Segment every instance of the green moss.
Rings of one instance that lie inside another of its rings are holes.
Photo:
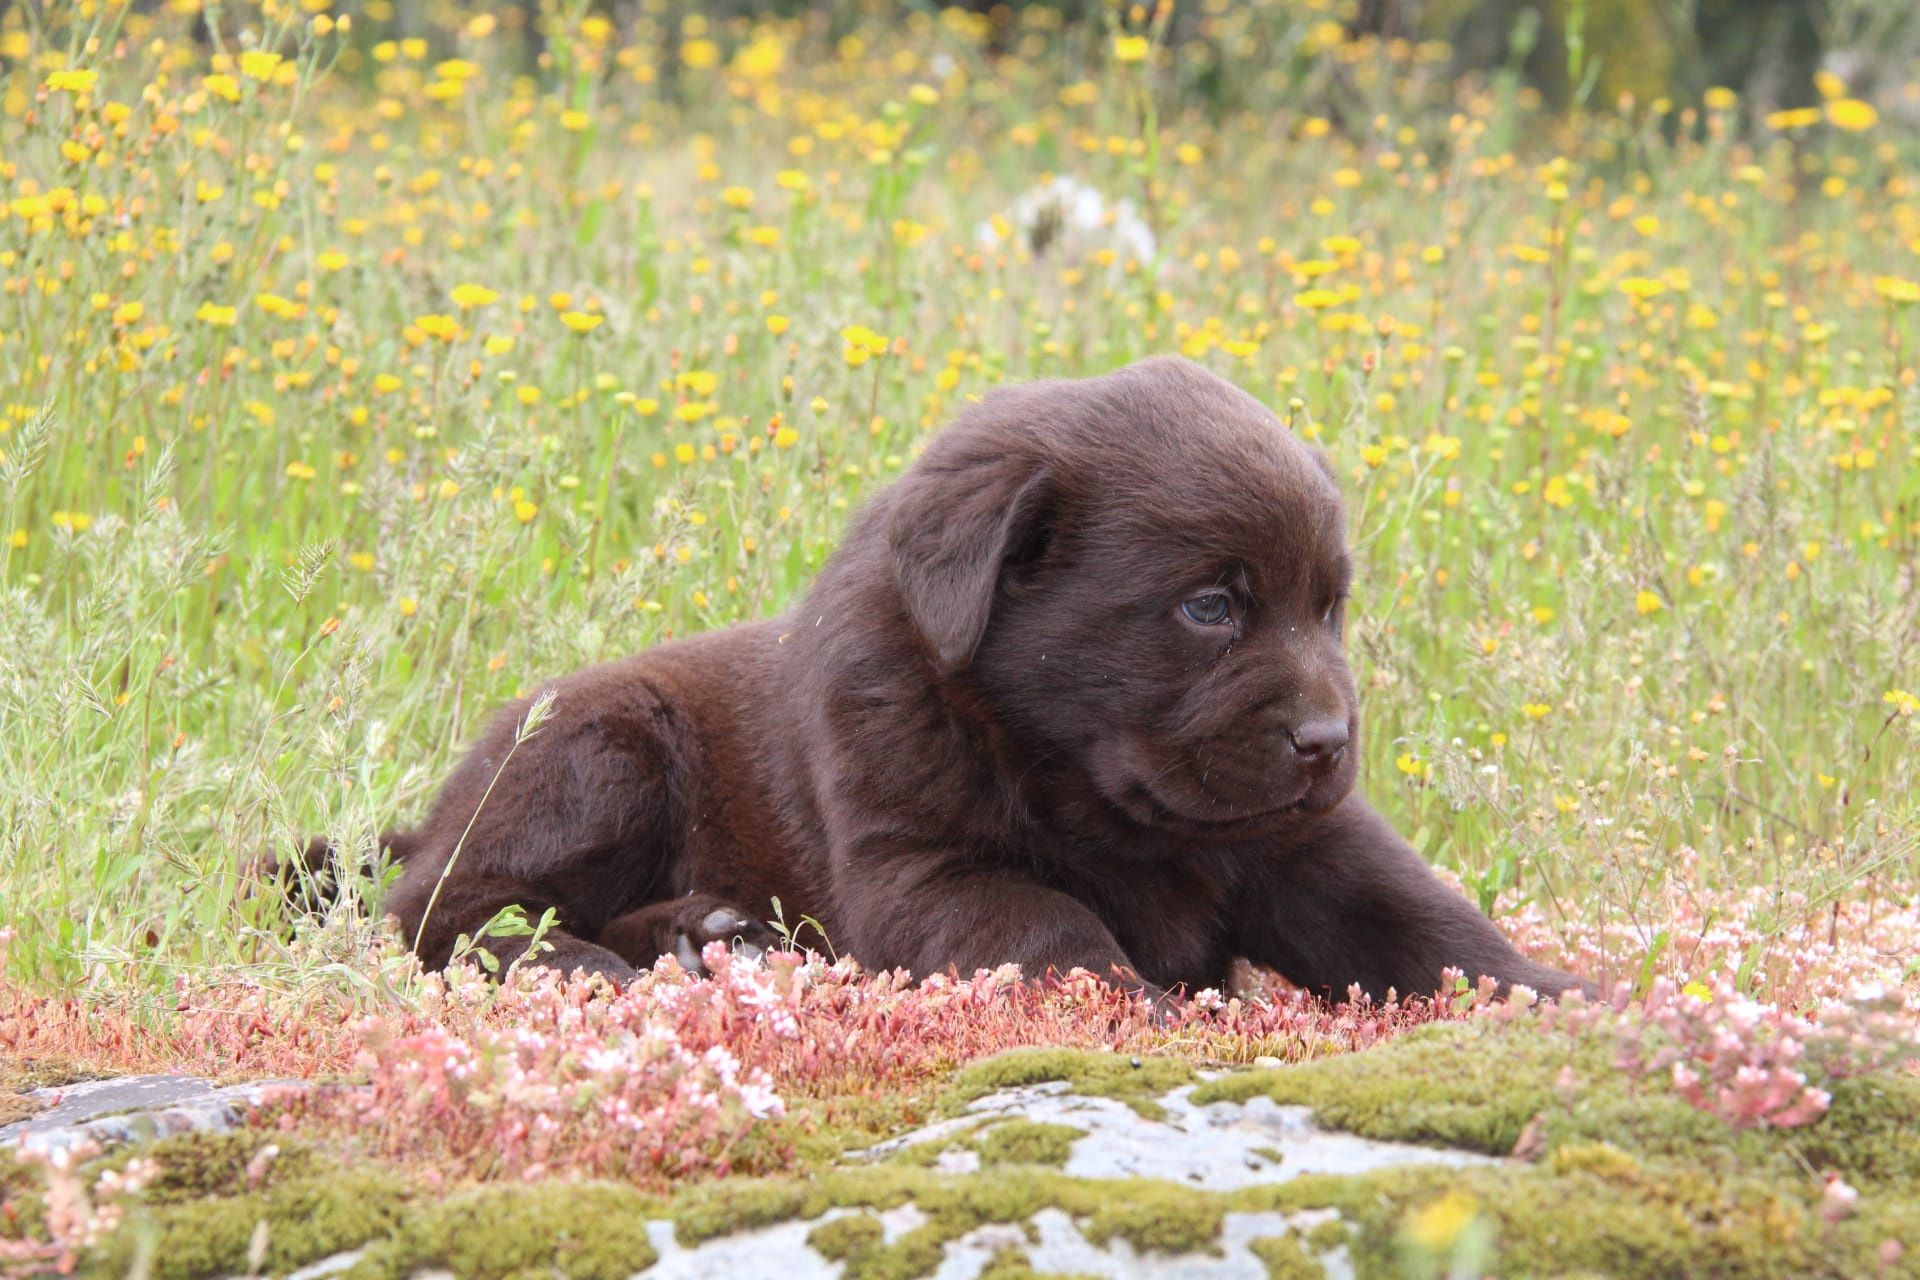
[[[1304,1233],[1305,1244],[1315,1253],[1324,1253],[1344,1245],[1348,1237],[1348,1227],[1338,1216],[1318,1222]]]
[[[655,1262],[657,1255],[647,1237],[646,1220],[659,1215],[659,1202],[627,1186],[602,1183],[549,1182],[530,1185],[507,1184],[473,1189],[440,1201],[416,1205],[393,1235],[370,1246],[346,1274],[345,1280],[401,1280],[423,1269],[447,1270],[464,1280],[508,1280],[512,1277],[560,1274],[571,1280],[623,1280]]]
[[[931,1169],[938,1165],[943,1155],[958,1148],[953,1141],[924,1141],[910,1144],[895,1151],[886,1157],[888,1163],[906,1166]]]
[[[1081,1226],[1084,1236],[1099,1245],[1118,1235],[1138,1250],[1168,1253],[1220,1252],[1218,1242],[1226,1210],[1218,1197],[1171,1184],[1144,1181],[1125,1185],[1125,1193],[1105,1198]]]
[[[1469,1023],[1428,1028],[1362,1054],[1228,1076],[1201,1085],[1192,1095],[1196,1104],[1265,1095],[1282,1103],[1311,1105],[1321,1123],[1374,1138],[1431,1143],[1500,1154],[1510,1151],[1528,1120],[1555,1105],[1552,1079],[1569,1057],[1566,1039],[1541,1035],[1538,1053],[1489,1042],[1492,1025]]]
[[[1876,1251],[1884,1239],[1910,1237],[1920,1219],[1920,1199],[1906,1197],[1875,1219],[1826,1224],[1819,1218],[1817,1183],[1803,1177],[1799,1185],[1706,1174],[1695,1169],[1645,1167],[1588,1149],[1566,1168],[1509,1166],[1466,1170],[1404,1169],[1360,1179],[1373,1193],[1353,1200],[1350,1246],[1359,1276],[1404,1276],[1408,1269],[1444,1272],[1452,1254],[1445,1240],[1423,1248],[1404,1230],[1417,1213],[1448,1195],[1465,1196],[1471,1215],[1452,1232],[1453,1241],[1491,1238],[1490,1275],[1522,1277],[1546,1275],[1709,1275],[1717,1277],[1838,1277],[1877,1274]]]
[[[775,1179],[724,1180],[695,1187],[676,1199],[672,1212],[677,1242],[690,1247],[711,1238],[792,1220],[817,1217],[833,1204],[818,1183]]]
[[[1228,1198],[1155,1180],[1101,1181],[1072,1178],[1031,1164],[1002,1165],[970,1176],[945,1176],[910,1166],[888,1164],[825,1174],[805,1180],[713,1184],[682,1193],[671,1209],[682,1244],[789,1220],[816,1217],[831,1208],[882,1209],[911,1200],[927,1217],[927,1222],[888,1244],[874,1242],[867,1227],[818,1228],[832,1245],[846,1248],[847,1280],[901,1280],[926,1274],[939,1265],[946,1243],[989,1223],[1024,1223],[1041,1208],[1057,1208],[1075,1219],[1092,1242],[1123,1238],[1137,1250],[1173,1253],[1216,1251]]]
[[[885,1242],[882,1223],[871,1213],[851,1214],[824,1222],[809,1232],[808,1243],[825,1258],[844,1263],[843,1280],[906,1280],[931,1273],[943,1260],[945,1243],[951,1237],[948,1226],[926,1223],[904,1234],[890,1244]]]
[[[807,1238],[809,1245],[825,1259],[843,1261],[853,1256],[870,1252],[883,1243],[883,1229],[879,1219],[871,1214],[851,1214],[821,1223],[810,1232]]]
[[[43,1190],[46,1181],[40,1169],[21,1164],[11,1149],[0,1149],[0,1238],[8,1237],[45,1240]]]
[[[996,1170],[964,1178],[945,1180],[934,1190],[915,1196],[915,1203],[930,1216],[930,1225],[950,1240],[986,1223],[1023,1223],[1041,1208],[1056,1208],[1075,1218],[1088,1239],[1098,1245],[1118,1236],[1138,1250],[1169,1253],[1216,1252],[1225,1206],[1223,1198],[1190,1188],[1153,1180],[1081,1180],[1028,1166],[1005,1166]]]
[[[1034,1164],[1061,1167],[1069,1160],[1074,1142],[1086,1132],[1073,1126],[1020,1120],[1010,1120],[995,1125],[973,1144],[985,1164]]]
[[[1010,1051],[973,1063],[957,1073],[943,1101],[943,1110],[955,1114],[973,1100],[1000,1089],[1058,1081],[1067,1083],[1073,1093],[1119,1098],[1148,1119],[1164,1119],[1165,1111],[1154,1099],[1197,1078],[1193,1066],[1183,1059],[1157,1056],[1133,1057],[1112,1053],[1059,1048],[1031,1048]]]
[[[1656,1080],[1635,1082],[1612,1068],[1612,1047],[1599,1038],[1576,1041],[1525,1022],[1431,1027],[1363,1055],[1223,1078],[1195,1090],[1196,1102],[1264,1096],[1310,1106],[1328,1124],[1379,1139],[1430,1142],[1504,1154],[1531,1120],[1539,1116],[1547,1143],[1540,1163],[1451,1170],[1406,1167],[1357,1178],[1307,1178],[1227,1196],[1235,1209],[1335,1207],[1348,1222],[1344,1234],[1360,1276],[1440,1273],[1472,1262],[1440,1251],[1429,1258],[1407,1223],[1451,1190],[1470,1196],[1475,1209],[1452,1249],[1489,1248],[1491,1275],[1656,1274],[1770,1277],[1876,1274],[1880,1243],[1897,1239],[1913,1258],[1920,1247],[1920,1146],[1910,1136],[1920,1124],[1920,1080],[1893,1073],[1838,1082],[1828,1116],[1803,1129],[1739,1129],[1686,1104]],[[1838,1171],[1863,1192],[1857,1213],[1839,1224],[1824,1223],[1818,1210],[1824,1171]],[[1580,1083],[1571,1098],[1563,1098],[1554,1083],[1569,1065]],[[1341,1227],[1329,1224],[1321,1250],[1340,1242]]]
[[[1270,1280],[1321,1280],[1326,1274],[1324,1268],[1297,1236],[1289,1234],[1257,1239],[1250,1242],[1249,1249],[1263,1264]]]
[[[1554,1150],[1546,1159],[1547,1167],[1555,1173],[1589,1173],[1604,1180],[1625,1184],[1640,1180],[1644,1171],[1642,1164],[1632,1156],[1606,1143],[1579,1142],[1565,1144]]]
[[[339,1163],[300,1138],[244,1129],[221,1133],[190,1133],[117,1150],[95,1164],[101,1170],[122,1168],[135,1156],[152,1159],[158,1166],[159,1174],[148,1184],[142,1199],[149,1205],[171,1205],[211,1197],[231,1196],[302,1179],[325,1176]]]
[[[944,1257],[945,1244],[956,1235],[948,1224],[928,1223],[905,1233],[889,1245],[879,1245],[849,1258],[841,1280],[909,1280],[930,1274],[939,1266]]]
[[[401,1226],[409,1184],[396,1173],[375,1167],[331,1166],[299,1176],[270,1179],[261,1190],[219,1198],[187,1199],[138,1212],[87,1260],[86,1274],[116,1277],[128,1275],[133,1261],[151,1247],[151,1275],[157,1280],[194,1280],[199,1277],[248,1273],[250,1250],[259,1224],[266,1223],[265,1269],[276,1274],[390,1234]]]
[[[886,1162],[926,1168],[936,1167],[944,1153],[965,1149],[977,1149],[977,1136],[993,1122],[993,1117],[984,1117],[954,1129],[940,1138],[914,1142],[895,1150],[886,1157]]]
[[[1019,1246],[1007,1245],[997,1251],[978,1275],[977,1280],[1097,1280],[1097,1278],[1078,1273],[1036,1272],[1032,1267],[1028,1255]]]
[[[926,1122],[930,1111],[930,1100],[921,1094],[884,1092],[798,1101],[778,1128],[791,1144],[801,1166],[816,1169],[827,1167],[850,1152],[862,1150],[890,1136]]]
[[[1576,1143],[1610,1143],[1641,1160],[1669,1160],[1715,1173],[1769,1172],[1781,1178],[1797,1178],[1808,1167],[1838,1170],[1861,1184],[1902,1185],[1920,1181],[1920,1146],[1910,1136],[1920,1124],[1920,1079],[1891,1073],[1838,1082],[1827,1117],[1798,1129],[1739,1129],[1686,1103],[1660,1080],[1633,1081],[1612,1066],[1612,1047],[1600,1037],[1573,1040],[1523,1020],[1510,1024],[1476,1022],[1429,1027],[1362,1054],[1222,1077],[1194,1090],[1195,1103],[1263,1097],[1312,1107],[1321,1123],[1373,1138],[1442,1145],[1507,1155],[1529,1122],[1539,1116],[1549,1152]],[[1580,1084],[1569,1101],[1556,1088],[1557,1076],[1570,1066]]]
[[[1797,1157],[1816,1169],[1840,1169],[1861,1186],[1920,1185],[1920,1077],[1906,1072],[1887,1072],[1840,1080],[1830,1085],[1831,1099],[1827,1114],[1810,1127],[1776,1132]]]

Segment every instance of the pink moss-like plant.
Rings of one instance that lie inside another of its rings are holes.
[[[184,977],[165,1007],[42,995],[0,982],[0,1054],[108,1071],[181,1070],[232,1076],[345,1079],[279,1099],[278,1122],[331,1132],[430,1169],[459,1175],[534,1177],[554,1169],[618,1176],[646,1185],[787,1165],[797,1127],[883,1101],[890,1121],[914,1123],[923,1099],[957,1066],[988,1053],[1035,1045],[1181,1054],[1205,1061],[1297,1060],[1369,1048],[1423,1023],[1472,1016],[1523,1017],[1532,994],[1495,1006],[1489,985],[1467,986],[1449,974],[1436,996],[1327,1005],[1268,975],[1240,983],[1239,994],[1197,991],[1170,1021],[1155,1022],[1145,1004],[1083,972],[1025,981],[1015,968],[923,980],[790,954],[745,962],[716,946],[703,957],[713,976],[696,979],[667,959],[623,990],[532,969],[496,985],[467,970],[416,977],[399,997],[356,1007],[338,994],[285,994],[243,973]],[[1649,998],[1636,1005],[1622,983],[1611,1001],[1544,1007],[1542,1023],[1615,1036],[1621,1069],[1654,1080],[1734,1124],[1794,1125],[1817,1119],[1830,1081],[1912,1055],[1916,1011],[1887,969],[1920,931],[1912,912],[1845,907],[1854,935],[1811,950],[1802,974],[1772,978],[1772,990],[1795,993],[1792,1006],[1742,996],[1734,980],[1738,961],[1768,941],[1756,907],[1746,899],[1675,910],[1666,947],[1653,953]],[[1576,929],[1572,955],[1557,953],[1538,919],[1525,913],[1512,926],[1537,956],[1597,972]],[[1844,999],[1858,980],[1884,981],[1878,1004]],[[808,1117],[779,1121],[802,1102]]]
[[[904,973],[865,975],[854,965],[783,954],[746,962],[715,945],[702,958],[713,976],[695,980],[668,959],[617,994],[548,972],[517,973],[498,988],[462,972],[425,980],[430,1027],[402,1034],[378,1018],[361,1024],[360,1084],[284,1095],[279,1122],[350,1134],[391,1156],[477,1176],[537,1177],[558,1167],[658,1186],[692,1176],[781,1167],[793,1157],[782,1132],[764,1123],[783,1115],[789,1098],[847,1099],[912,1093],[974,1057],[1023,1045],[1064,1045],[1134,1051],[1176,1047],[1205,1056],[1245,1055],[1249,1048],[1301,1057],[1364,1047],[1421,1022],[1460,1015],[1451,1003],[1419,1001],[1328,1006],[1292,991],[1254,1002],[1202,992],[1168,1027],[1155,1026],[1144,1004],[1080,971],[1047,982],[1023,982],[1015,967],[913,983]]]
[[[1682,987],[1660,977],[1643,1001],[1630,1001],[1627,985],[1619,985],[1611,1002],[1590,1006],[1575,999],[1543,1013],[1543,1023],[1576,1035],[1610,1030],[1616,1041],[1615,1068],[1633,1077],[1665,1080],[1689,1105],[1712,1113],[1735,1127],[1797,1127],[1818,1121],[1832,1100],[1827,1085],[1852,1076],[1895,1068],[1920,1056],[1919,1013],[1906,997],[1877,987],[1858,991],[1849,1000],[1827,999],[1806,1017],[1741,995],[1728,979]]]
[[[149,1158],[135,1158],[121,1168],[102,1171],[88,1181],[81,1167],[101,1151],[96,1145],[85,1143],[50,1151],[28,1147],[17,1154],[21,1164],[39,1169],[43,1180],[40,1234],[0,1235],[0,1276],[28,1276],[71,1273],[85,1250],[109,1235],[122,1221],[128,1201],[136,1198],[160,1172],[158,1164]]]
[[[1920,900],[1887,895],[1883,887],[1865,883],[1832,900],[1816,903],[1797,893],[1781,893],[1766,885],[1720,889],[1703,888],[1699,855],[1687,847],[1667,853],[1668,871],[1658,884],[1649,885],[1631,913],[1608,913],[1604,919],[1570,919],[1551,914],[1536,900],[1498,914],[1503,929],[1531,957],[1608,983],[1666,976],[1680,986],[1726,979],[1752,997],[1785,1009],[1804,1010],[1862,989],[1919,989],[1909,969],[1920,948]]]

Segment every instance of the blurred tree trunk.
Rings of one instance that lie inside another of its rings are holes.
[[[1689,103],[1717,84],[1734,88],[1762,110],[1814,100],[1813,77],[1823,55],[1822,38],[1831,18],[1824,0],[1549,0],[1360,0],[1351,29],[1384,37],[1446,40],[1452,47],[1456,72],[1484,71],[1518,61],[1526,79],[1554,108],[1567,109],[1582,89],[1569,56],[1568,33],[1577,16],[1586,46],[1579,76],[1592,80],[1586,103],[1605,110],[1629,93],[1640,104],[1662,96]],[[1516,47],[1516,36],[1532,36]]]

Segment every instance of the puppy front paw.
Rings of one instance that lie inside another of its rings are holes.
[[[722,905],[707,911],[696,920],[686,922],[674,936],[671,954],[689,972],[707,976],[708,972],[702,957],[706,944],[717,941],[725,943],[735,955],[745,959],[757,960],[776,945],[777,939],[766,925],[752,919],[734,907]]]
[[[521,959],[518,964],[558,970],[562,974],[584,977],[609,994],[627,986],[639,976],[636,968],[608,948],[569,937],[563,937],[549,943],[541,953]]]
[[[1160,986],[1142,977],[1131,968],[1117,965],[1113,969],[1112,982],[1138,1001],[1144,1001],[1148,1008],[1148,1014],[1153,1026],[1161,1028],[1171,1026],[1179,1021],[1184,1003],[1183,995]]]
[[[672,956],[688,973],[710,976],[701,956],[708,943],[723,942],[739,956],[756,959],[777,946],[777,938],[771,929],[731,903],[710,894],[690,894],[674,899],[653,903],[610,921],[600,932],[596,941],[637,967],[651,967],[661,956]]]

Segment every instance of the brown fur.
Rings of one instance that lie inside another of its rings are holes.
[[[560,679],[550,721],[506,758],[526,705],[506,708],[451,777],[421,829],[389,838],[405,865],[390,905],[425,962],[436,965],[506,904],[558,914],[544,963],[621,978],[717,936],[765,942],[774,897],[788,921],[816,918],[842,954],[919,974],[1019,962],[1027,971],[1117,970],[1150,989],[1221,986],[1236,955],[1269,965],[1308,989],[1429,992],[1445,966],[1556,991],[1584,983],[1523,959],[1354,793],[1358,706],[1339,635],[1348,571],[1341,503],[1330,469],[1251,397],[1187,361],[1156,358],[1099,378],[1000,389],[969,407],[858,517],[809,594],[788,615],[668,644]],[[1182,603],[1223,590],[1232,604],[1226,623],[1195,622]],[[427,920],[422,915],[456,843],[461,851]],[[511,961],[524,939],[489,943]]]

